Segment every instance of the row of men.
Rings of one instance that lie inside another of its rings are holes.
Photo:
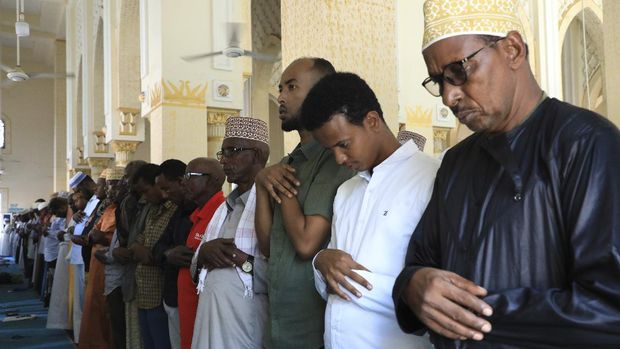
[[[264,168],[269,155],[267,126],[254,118],[229,118],[218,161],[196,158],[184,168],[173,159],[158,165],[146,164],[130,176],[131,192],[117,210],[116,232],[118,243],[112,238],[106,267],[124,265],[120,284],[124,300],[127,338],[132,341],[132,309],[137,309],[141,338],[147,348],[166,348],[180,342],[182,347],[251,348],[329,347],[334,348],[431,347],[428,337],[413,335],[428,331],[436,348],[615,347],[620,343],[620,288],[619,223],[620,192],[615,182],[620,173],[620,135],[617,128],[599,115],[547,97],[537,84],[527,59],[528,49],[513,21],[515,1],[483,0],[463,6],[455,0],[428,0],[425,4],[424,56],[430,76],[422,83],[430,93],[443,99],[461,122],[477,132],[446,153],[441,165],[408,142],[401,146],[384,121],[381,107],[370,87],[357,74],[337,73],[329,62],[319,58],[299,58],[285,69],[280,80],[280,115],[283,130],[300,132],[300,144],[278,164]],[[186,225],[172,220],[197,185],[218,181],[219,188],[197,204]],[[237,186],[226,198],[218,194],[225,177]],[[71,180],[77,196],[84,192],[86,178],[78,175]],[[124,283],[134,280],[135,298],[126,298]],[[176,291],[178,322],[176,315],[168,290]],[[196,159],[212,166],[195,167]],[[196,282],[199,295],[191,298]],[[97,229],[90,239],[99,242]]]

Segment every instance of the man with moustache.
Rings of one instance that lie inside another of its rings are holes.
[[[280,117],[283,131],[298,131],[301,141],[294,150],[278,164],[269,167],[260,172],[256,178],[257,205],[256,218],[256,229],[262,253],[269,257],[270,331],[266,346],[276,348],[289,348],[301,345],[308,348],[319,348],[323,346],[324,315],[325,302],[314,290],[311,258],[329,242],[333,201],[338,186],[352,176],[353,172],[337,164],[331,151],[324,149],[300,123],[299,111],[308,92],[322,77],[336,72],[331,64],[323,58],[301,58],[290,64],[282,74],[279,86]]]
[[[216,211],[204,235],[192,262],[196,267],[201,268],[198,279],[199,300],[191,348],[264,348],[263,340],[268,318],[268,301],[266,283],[266,267],[265,258],[260,252],[254,225],[255,206],[256,202],[255,176],[266,164],[269,154],[267,125],[264,121],[248,117],[230,117],[226,122],[225,136],[218,157],[229,182],[238,185]]]
[[[179,274],[177,283],[178,289],[178,303],[181,345],[181,349],[187,349],[191,348],[194,326],[194,322],[198,305],[198,296],[196,292],[196,288],[189,270],[191,259],[202,239],[204,233],[216,210],[224,201],[224,195],[221,189],[226,177],[220,163],[214,159],[201,157],[191,160],[188,164],[184,176],[183,183],[186,191],[187,199],[191,200],[197,207],[190,217],[191,223],[191,228],[184,244],[176,247],[170,252],[178,256]]]
[[[523,38],[515,0],[484,0],[466,3],[456,0],[429,0],[424,4],[425,26],[422,52],[430,75],[422,84],[453,111],[459,121],[476,132],[448,151],[438,172],[431,200],[411,240],[405,266],[394,287],[393,297],[400,326],[408,332],[429,328],[436,348],[616,348],[620,342],[620,200],[620,160],[620,134],[615,126],[602,116],[546,96],[536,81],[527,59],[528,50]]]

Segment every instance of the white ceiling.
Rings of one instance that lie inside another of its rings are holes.
[[[52,66],[54,59],[54,43],[56,39],[65,39],[65,0],[24,0],[25,12],[25,21],[29,23],[30,27],[30,36],[25,38],[20,38],[21,54],[21,60],[25,62],[32,62]],[[11,66],[15,64],[16,55],[15,51],[16,43],[16,38],[14,25],[16,18],[16,0],[0,0],[0,44],[2,47],[2,55],[3,63]]]

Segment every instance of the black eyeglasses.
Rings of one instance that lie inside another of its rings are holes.
[[[231,147],[226,147],[228,148],[223,148],[219,151],[216,154],[218,160],[220,160],[224,157],[230,158],[236,156],[243,151],[251,150],[255,150],[255,148],[232,147]]]
[[[211,173],[206,173],[190,172],[186,172],[183,177],[185,180],[189,180],[193,177],[209,176],[210,174]]]
[[[443,92],[443,84],[446,82],[454,86],[462,86],[467,82],[469,66],[465,64],[483,50],[496,44],[496,43],[504,38],[499,39],[491,42],[476,51],[463,59],[459,61],[452,62],[445,66],[441,75],[431,76],[427,77],[422,83],[422,86],[432,95],[439,98]]]

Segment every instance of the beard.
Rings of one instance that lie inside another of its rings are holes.
[[[302,128],[302,126],[300,122],[298,113],[294,115],[292,115],[288,118],[283,119],[281,123],[281,129],[286,132],[294,131],[303,129]]]

